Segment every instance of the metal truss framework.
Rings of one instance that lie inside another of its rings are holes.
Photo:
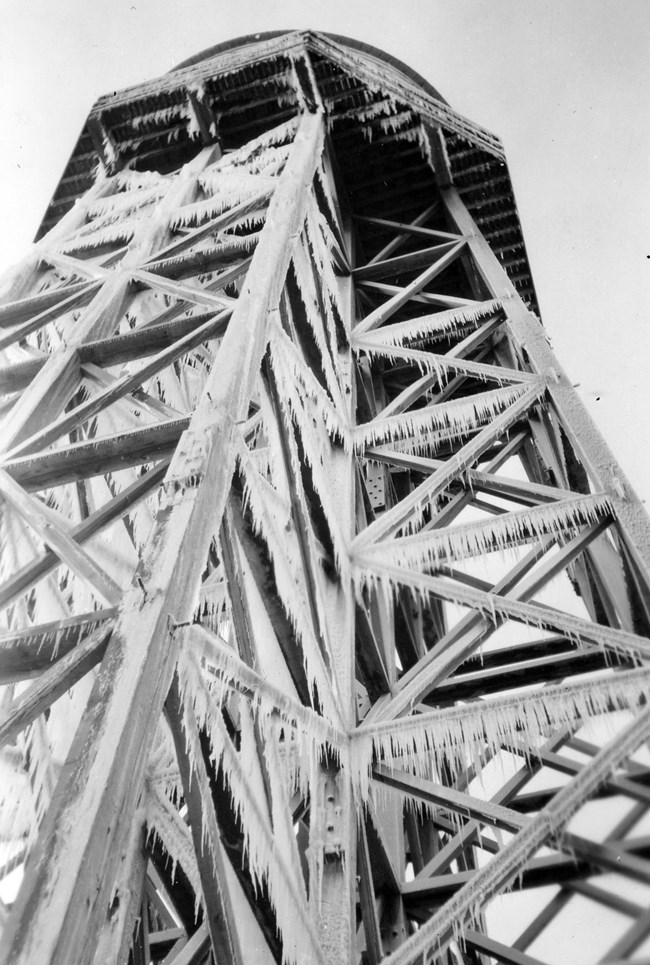
[[[650,534],[648,519],[554,357],[542,329],[464,202],[449,156],[448,107],[435,124],[417,102],[419,141],[431,184],[412,217],[354,205],[327,128],[332,112],[315,82],[307,43],[293,69],[298,105],[285,122],[224,151],[199,91],[191,102],[198,137],[192,159],[168,171],[119,166],[113,134],[94,131],[114,164],[57,223],[10,280],[0,314],[2,366],[2,604],[6,628],[0,640],[3,877],[25,868],[13,907],[2,906],[4,963],[219,963],[550,963],[571,959],[614,964],[642,954],[650,938],[649,762]]]

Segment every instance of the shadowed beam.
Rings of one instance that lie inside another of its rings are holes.
[[[85,613],[78,616],[46,624],[34,625],[24,630],[7,632],[0,635],[0,686],[38,675],[56,660],[63,657],[94,629],[105,623],[111,625],[117,613],[117,608],[107,608]]]
[[[232,906],[226,883],[225,858],[222,847],[197,728],[190,715],[184,712],[177,676],[175,674],[165,705],[165,711],[174,742],[199,872],[208,928],[215,960],[224,965],[238,965],[242,960]]]
[[[13,741],[15,737],[48,707],[90,671],[103,657],[110,635],[111,629],[110,625],[97,628],[82,642],[70,652],[45,670],[33,684],[10,703],[0,723],[0,747]]]

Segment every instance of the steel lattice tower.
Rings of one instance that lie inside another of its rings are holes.
[[[2,905],[2,962],[17,965],[365,963],[470,965],[640,961],[649,938],[650,672],[650,529],[646,515],[549,348],[541,322],[500,141],[454,112],[428,83],[380,52],[337,36],[293,32],[248,38],[210,50],[162,78],[104,98],[92,109],[30,254],[6,282],[0,311],[2,559],[1,597],[2,878],[24,865],[23,882],[11,909]]]

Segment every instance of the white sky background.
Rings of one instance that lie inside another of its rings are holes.
[[[650,144],[650,3],[646,0],[401,0],[391,3],[374,0],[220,0],[0,0],[0,18],[0,271],[18,259],[27,250],[92,104],[99,95],[163,74],[187,57],[219,42],[257,31],[309,28],[347,35],[393,54],[427,78],[455,109],[498,134],[504,142],[545,327],[560,358],[641,497],[650,499],[650,458],[647,414],[650,410],[650,345],[647,277],[650,270],[650,188],[647,181]]]

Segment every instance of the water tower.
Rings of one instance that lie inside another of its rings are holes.
[[[4,965],[363,963],[472,965],[640,961],[650,936],[649,713],[650,527],[645,513],[549,347],[542,325],[503,150],[497,138],[456,113],[427,81],[377,49],[332,34],[283,32],[252,36],[208,50],[164,77],[103,97],[91,111],[42,223],[35,248],[5,283],[0,318],[2,432],[1,496],[2,878],[23,878],[16,897],[2,907]]]

